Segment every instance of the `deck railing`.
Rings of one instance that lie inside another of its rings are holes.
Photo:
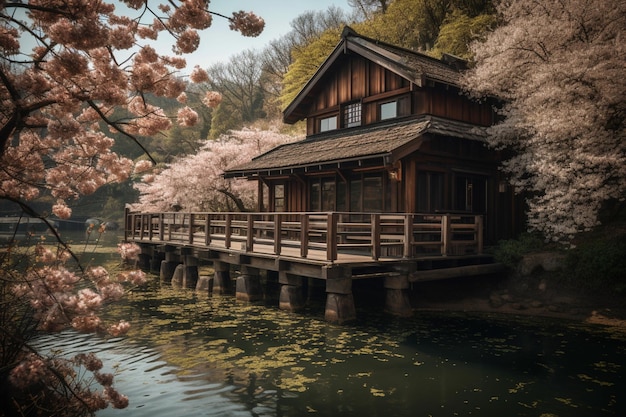
[[[127,212],[125,236],[129,241],[179,244],[252,253],[262,253],[307,258],[314,257],[329,261],[336,261],[341,255],[355,255],[366,256],[374,260],[382,258],[411,258],[423,256],[439,256],[481,254],[483,249],[483,217],[478,215],[451,214],[357,213],[352,212],[260,213],[189,213],[177,212],[141,213]]]

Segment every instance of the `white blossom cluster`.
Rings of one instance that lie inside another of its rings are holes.
[[[503,166],[510,177],[511,184],[528,195],[529,228],[542,232],[550,240],[566,242],[579,232],[589,230],[599,224],[599,212],[607,201],[623,201],[626,196],[626,138],[624,132],[624,120],[626,112],[626,3],[622,0],[520,0],[503,2],[497,10],[504,24],[489,35],[484,42],[474,44],[475,66],[464,78],[465,87],[476,97],[497,97],[505,103],[499,111],[504,120],[490,129],[490,144],[499,149],[513,149],[513,156]]]

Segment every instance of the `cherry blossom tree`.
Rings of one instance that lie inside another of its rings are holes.
[[[94,192],[105,184],[123,181],[151,164],[137,163],[112,151],[115,135],[122,135],[145,151],[140,138],[156,134],[169,128],[174,120],[184,127],[197,122],[197,112],[184,104],[185,81],[179,73],[186,65],[183,55],[198,49],[200,41],[199,31],[209,28],[215,16],[228,19],[231,27],[246,36],[257,36],[262,30],[265,22],[253,14],[239,11],[229,17],[209,10],[209,0],[172,0],[158,4],[144,0],[103,1],[79,0],[0,1],[0,198],[15,202],[29,214],[48,221],[44,213],[35,213],[28,202],[44,197],[54,199],[50,212],[62,219],[72,216],[69,201]],[[128,400],[112,388],[112,376],[99,373],[101,366],[90,357],[77,357],[66,361],[45,357],[30,348],[23,331],[34,327],[44,330],[57,330],[68,327],[81,331],[104,332],[118,336],[128,329],[128,323],[104,324],[97,313],[104,304],[121,296],[121,282],[142,283],[143,275],[137,271],[123,271],[112,278],[105,269],[85,269],[78,262],[71,267],[68,262],[77,258],[57,234],[60,243],[56,251],[40,245],[17,254],[14,248],[1,255],[0,292],[3,312],[1,326],[2,349],[1,383],[12,382],[12,389],[22,389],[30,395],[22,397],[34,401],[34,390],[43,386],[49,395],[46,406],[55,405],[59,408],[49,412],[59,415],[89,414],[107,406],[124,407]],[[183,108],[171,115],[149,101],[149,97],[178,98]],[[76,379],[75,367],[82,367],[93,373],[95,381],[104,387],[101,394]],[[162,34],[170,37],[173,54],[162,54],[154,47]],[[196,67],[189,76],[190,82],[207,82],[205,70]],[[220,95],[210,91],[202,100],[205,105],[215,107],[220,101]],[[137,246],[121,246],[120,253],[128,258],[135,257]],[[10,403],[21,416],[31,404]],[[57,399],[55,393],[71,397],[76,407]],[[17,353],[4,351],[5,345],[17,349]],[[27,261],[15,262],[16,257]]]
[[[626,78],[624,74],[626,59],[626,3],[622,0],[519,0],[502,2],[497,9],[502,25],[488,35],[484,41],[473,45],[475,66],[465,79],[465,86],[476,97],[491,96],[501,98],[505,104],[498,110],[503,117],[501,122],[491,128],[491,143],[495,148],[512,150],[513,156],[504,163],[504,169],[510,176],[511,184],[528,195],[529,228],[542,232],[550,240],[567,242],[579,232],[590,230],[599,224],[599,213],[607,202],[623,202],[626,195],[626,142],[624,121],[626,116]]]
[[[249,161],[254,157],[276,146],[296,140],[295,137],[278,133],[277,127],[266,130],[245,128],[237,131],[231,131],[214,141],[210,140],[195,154],[180,158],[158,173],[144,175],[144,181],[136,186],[140,192],[140,201],[130,207],[134,210],[148,212],[180,210],[189,211],[241,211],[254,209],[256,202],[257,184],[244,180],[223,178],[223,171]]]

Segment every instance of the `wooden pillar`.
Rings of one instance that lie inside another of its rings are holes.
[[[171,283],[172,278],[175,270],[178,264],[180,264],[180,259],[179,255],[175,251],[176,247],[169,245],[167,245],[163,248],[165,256],[164,260],[161,261],[160,272],[160,281],[166,283]]]
[[[326,280],[326,286],[327,298],[325,312],[325,319],[330,322],[342,324],[349,321],[356,319],[356,313],[352,289],[352,277],[342,277],[340,278],[330,278]]]
[[[142,244],[141,248],[141,252],[138,256],[137,267],[145,271],[149,271],[150,270],[150,266],[152,255],[152,248]]]
[[[160,268],[161,264],[164,259],[165,255],[164,253],[160,251],[155,247],[152,252],[152,256],[150,262],[150,271],[154,273],[160,272]]]
[[[213,264],[214,269],[213,292],[214,295],[221,295],[229,293],[231,288],[230,265],[226,263],[222,262],[215,261]]]
[[[192,255],[184,255],[184,263],[183,286],[185,288],[195,288],[197,284],[199,276],[198,267],[198,258]]]
[[[235,295],[237,300],[249,302],[260,300],[263,298],[261,283],[260,271],[256,268],[249,267],[245,265],[241,267],[241,275],[236,280],[236,293]]]
[[[396,316],[405,317],[410,317],[412,314],[412,309],[410,303],[408,291],[409,285],[408,275],[397,273],[395,274],[391,274],[385,277],[384,286],[386,288],[385,307],[386,312]]]
[[[286,311],[295,312],[302,309],[305,305],[304,290],[304,278],[300,276],[290,274],[281,271],[279,274],[279,283],[281,284],[281,288],[279,302],[279,308]]]

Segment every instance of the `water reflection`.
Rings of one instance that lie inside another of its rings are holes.
[[[625,401],[618,396],[626,387],[621,377],[626,363],[625,336],[606,329],[550,320],[447,313],[420,313],[411,319],[396,319],[374,312],[358,311],[359,321],[349,326],[330,325],[321,319],[323,303],[297,315],[283,312],[274,307],[238,303],[231,297],[206,297],[193,292],[155,286],[133,293],[125,303],[114,308],[110,314],[131,320],[134,326],[128,338],[101,340],[94,337],[65,333],[60,347],[56,335],[53,345],[66,351],[93,350],[98,352],[109,366],[119,371],[116,386],[132,399],[128,410],[104,410],[99,416],[286,416],[318,415],[365,416],[582,416],[625,415]]]

